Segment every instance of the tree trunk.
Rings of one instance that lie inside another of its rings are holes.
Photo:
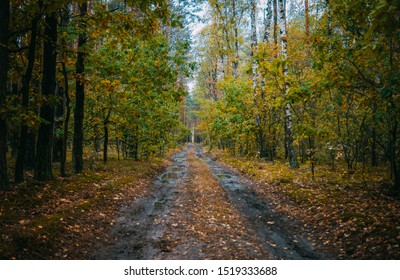
[[[257,39],[256,18],[256,2],[255,0],[251,0],[251,49],[252,69],[252,73],[253,89],[253,93],[255,105],[257,105],[256,91],[257,83],[257,63],[254,58],[257,45]]]
[[[71,111],[70,104],[69,89],[68,76],[65,63],[63,61],[62,66],[62,71],[64,79],[64,89],[63,104],[64,108],[63,125],[62,146],[61,158],[60,171],[61,176],[65,177],[66,175],[66,170],[65,172],[66,167],[67,147],[68,140],[69,126],[70,113]]]
[[[212,71],[212,80],[211,87],[212,95],[211,95],[214,101],[217,101],[219,98],[217,89],[218,77],[218,58]]]
[[[104,119],[103,124],[104,135],[103,144],[103,162],[106,163],[108,159],[108,152],[109,134],[109,128],[108,128],[110,116],[111,116],[111,109],[110,109]]]
[[[264,16],[264,36],[263,41],[268,43],[270,41],[271,31],[272,10],[272,0],[267,0],[265,5]]]
[[[25,162],[24,164],[25,170],[34,170],[35,165],[36,151],[36,139],[37,133],[34,129],[30,129],[28,132],[27,136],[27,140],[25,156]]]
[[[64,102],[60,102],[56,105],[55,112],[55,122],[54,129],[55,133],[54,133],[52,162],[61,162],[62,153],[63,147],[63,136],[62,134],[64,121],[63,123],[64,111]],[[63,100],[65,95],[64,91],[64,87],[62,85],[58,85],[57,90],[58,99]]]
[[[251,0],[251,15],[250,13],[251,19],[251,54],[250,54],[252,62],[252,70],[253,92],[253,97],[255,112],[255,121],[257,128],[258,139],[259,149],[259,155],[262,159],[266,156],[265,153],[266,149],[264,132],[261,123],[261,118],[259,112],[259,108],[257,92],[258,76],[258,67],[257,62],[255,59],[255,52],[258,44],[257,35],[256,21],[257,7],[255,0]]]
[[[306,43],[307,59],[311,59],[311,51],[309,42],[310,32],[310,25],[309,8],[309,1],[307,0],[305,0],[304,4],[305,6],[305,27]]]
[[[5,105],[7,93],[7,89],[8,57],[8,49],[7,49],[9,37],[10,4],[10,0],[2,0],[0,3],[0,110]],[[3,189],[4,190],[8,188],[7,163],[6,153],[7,151],[7,123],[4,116],[0,115],[0,190]]]
[[[271,0],[267,0],[265,4],[266,5],[264,9],[264,31],[263,42],[265,43],[269,43],[270,39],[271,29],[270,30],[271,25],[272,13],[272,4]],[[263,77],[261,83],[261,89],[262,99],[264,103],[265,101],[265,88],[264,90],[265,84],[265,77]],[[263,114],[263,119],[265,119],[264,112]]]
[[[32,76],[35,59],[37,36],[38,19],[36,16],[32,19],[31,30],[31,36],[29,48],[27,69],[23,78],[22,93],[22,105],[25,110],[27,110],[29,103],[29,96],[30,84]],[[22,182],[24,179],[25,162],[26,152],[27,139],[28,135],[28,128],[27,124],[23,123],[21,127],[20,133],[18,153],[15,166],[15,182],[18,183]]]
[[[73,150],[73,170],[74,174],[82,173],[83,168],[83,131],[84,109],[84,89],[85,85],[84,78],[85,80],[84,67],[85,52],[83,49],[86,44],[86,24],[85,19],[88,9],[87,2],[83,2],[79,7],[81,17],[80,22],[81,31],[78,38],[78,51],[76,65],[76,89],[74,119],[74,127]]]
[[[377,147],[377,135],[375,127],[374,127],[372,131],[372,138],[371,155],[371,164],[373,167],[377,167],[378,165]]]
[[[168,0],[168,7],[169,13],[167,14],[166,29],[166,37],[169,44],[169,47],[171,47],[171,27],[172,23],[171,21],[171,17],[173,6],[172,0]],[[125,4],[126,6],[126,3]]]
[[[309,147],[309,154],[311,169],[312,179],[314,182],[315,178],[315,169],[314,152],[314,142],[311,136],[312,135],[308,135]]]
[[[389,145],[390,157],[389,157],[391,168],[391,172],[393,175],[394,183],[394,187],[396,191],[400,192],[400,178],[399,161],[400,155],[399,157],[398,148],[398,131],[399,123],[398,118],[399,114],[395,114],[396,119],[395,117],[393,120],[390,125],[390,138]]]
[[[296,152],[293,146],[293,139],[292,116],[292,111],[291,106],[288,101],[285,107],[285,117],[286,139],[286,143],[289,161],[290,167],[294,168],[298,168],[299,166],[297,159]],[[284,61],[283,64],[283,74],[286,79],[288,75],[288,66],[286,61],[287,59],[287,39],[286,16],[286,8],[283,0],[279,0],[278,3],[279,3],[280,25],[281,52]],[[290,85],[285,78],[284,86],[284,93],[286,97],[289,91]]]
[[[62,122],[63,120],[62,129],[63,130],[62,137],[61,146],[62,146],[61,150],[60,169],[60,174],[62,177],[66,177],[66,172],[67,150],[68,143],[69,123],[71,111],[70,104],[69,89],[69,85],[68,74],[66,66],[66,59],[65,57],[61,63],[62,68],[61,70],[63,77],[63,94],[62,98],[63,102],[63,111]],[[69,11],[71,8],[71,4],[66,4],[62,10],[61,19],[61,24],[60,24],[63,29],[67,28],[70,22],[70,18]],[[67,44],[66,39],[62,44]]]
[[[127,137],[125,136],[124,136],[122,141],[121,139],[121,150],[123,157],[124,160],[128,158],[128,151],[126,143],[127,141]]]
[[[120,141],[118,137],[117,137],[116,141],[117,151],[117,157],[119,161],[120,159]]]
[[[239,60],[239,39],[237,21],[237,17],[236,0],[232,0],[232,15],[234,34],[234,41],[235,57],[233,62],[234,82],[236,82],[238,74]]]
[[[330,0],[326,0],[327,18],[327,32],[329,44],[329,53],[333,52],[332,51],[332,40],[331,42],[332,36],[332,15],[331,17],[332,10],[330,2]]]
[[[278,37],[277,33],[278,27],[278,17],[277,4],[277,0],[273,0],[273,15],[274,13],[273,20],[273,33],[274,43],[276,47],[278,43]]]
[[[44,35],[45,39],[44,45],[43,60],[42,94],[45,98],[45,102],[41,107],[40,116],[43,121],[40,125],[38,134],[34,176],[36,180],[45,181],[52,178],[52,145],[53,137],[54,115],[54,101],[56,85],[56,62],[57,52],[56,48],[57,42],[57,20],[56,15],[54,13],[46,15],[45,21],[45,31]]]
[[[103,162],[106,163],[108,159],[108,148],[109,132],[107,123],[104,124],[104,128],[103,151]]]

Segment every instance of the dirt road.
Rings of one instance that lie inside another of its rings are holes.
[[[111,243],[99,245],[92,257],[96,259],[325,259],[324,255],[316,251],[309,242],[297,232],[298,226],[296,222],[276,212],[269,202],[258,197],[253,190],[254,186],[249,180],[207,156],[200,147],[191,144],[173,157],[173,163],[154,182],[150,195],[125,207],[110,233]]]

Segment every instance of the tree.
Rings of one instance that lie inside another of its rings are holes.
[[[5,109],[7,93],[8,63],[8,49],[9,31],[10,9],[10,0],[4,0],[0,2],[0,189],[7,189],[8,185],[7,164],[6,151],[7,153],[7,127],[6,116],[4,111]]]
[[[260,102],[257,91],[257,88],[259,76],[258,69],[258,65],[255,54],[257,51],[258,42],[257,37],[257,25],[256,21],[257,5],[255,0],[251,0],[251,11],[250,15],[251,27],[251,55],[252,71],[253,91],[253,95],[255,111],[255,122],[257,127],[259,150],[259,154],[260,158],[267,158],[267,151],[266,146],[265,135],[263,127],[263,117],[260,113],[259,104]],[[263,102],[263,100],[260,101]]]
[[[23,80],[22,91],[22,105],[25,110],[29,109],[28,108],[29,102],[29,98],[30,86],[33,72],[34,68],[36,47],[37,43],[37,31],[38,27],[39,15],[35,15],[32,20],[31,25],[31,36],[29,45],[28,56],[28,62]],[[28,134],[28,126],[24,121],[21,126],[19,141],[18,153],[15,166],[15,182],[18,183],[24,180],[25,161],[26,153],[26,149]]]
[[[234,37],[234,42],[235,56],[233,61],[234,81],[235,83],[236,81],[238,76],[239,58],[239,35],[237,18],[238,14],[236,0],[232,0],[232,10]]]
[[[84,111],[85,87],[85,52],[84,48],[86,44],[87,39],[86,28],[86,15],[88,11],[88,5],[86,1],[79,5],[79,9],[80,23],[78,41],[78,48],[76,64],[76,89],[75,98],[74,121],[73,152],[72,150],[73,158],[73,172],[76,174],[81,173],[83,169],[83,133]]]
[[[278,1],[279,8],[280,22],[279,26],[280,26],[281,53],[283,61],[282,65],[282,69],[285,80],[283,89],[285,97],[287,97],[290,87],[289,83],[287,80],[288,73],[287,54],[287,38],[286,15],[286,3],[282,0]],[[285,114],[285,140],[288,156],[290,167],[295,168],[299,167],[295,150],[293,146],[293,138],[292,115],[292,111],[290,102],[286,99]]]
[[[267,0],[265,4],[264,13],[264,29],[263,42],[269,42],[271,38],[271,30],[272,12],[272,0]]]
[[[57,41],[57,17],[55,11],[48,11],[45,16],[45,22],[43,60],[42,94],[45,99],[40,110],[40,115],[41,121],[38,133],[35,166],[35,179],[41,181],[45,181],[52,178],[52,146],[54,119],[55,97],[56,83]]]
[[[67,53],[68,48],[66,47],[69,41],[66,35],[70,21],[70,17],[69,13],[70,9],[70,4],[66,4],[62,10],[61,19],[61,28],[64,32],[64,36],[59,39],[64,47],[64,51],[61,55],[61,65],[62,81],[63,81],[59,87],[63,94],[62,102],[63,110],[63,114],[62,121],[63,119],[62,138],[62,143],[60,165],[60,176],[66,177],[67,148],[68,144],[69,124],[70,117],[71,113],[71,109],[70,102],[71,104],[71,99],[69,95],[69,80],[67,68],[68,52]]]

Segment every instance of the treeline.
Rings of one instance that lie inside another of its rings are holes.
[[[382,0],[367,1],[327,0],[283,1],[279,0],[255,1],[224,0],[220,1],[209,1],[208,24],[201,33],[202,39],[199,48],[202,60],[198,74],[198,83],[196,91],[197,102],[202,108],[196,113],[200,122],[198,128],[204,141],[210,145],[228,149],[234,154],[255,156],[272,161],[277,158],[286,158],[290,166],[295,168],[302,164],[308,164],[314,177],[315,165],[321,163],[334,166],[339,162],[345,162],[349,173],[361,168],[386,166],[396,188],[400,190],[400,56],[400,5],[398,1]]]
[[[66,164],[72,158],[72,173],[82,173],[85,157],[101,152],[103,160],[107,161],[110,148],[120,157],[137,159],[162,153],[177,142],[185,140],[189,132],[181,121],[181,113],[186,93],[185,80],[189,75],[192,67],[188,61],[188,54],[190,49],[189,34],[183,26],[185,19],[180,14],[180,9],[171,1],[160,0],[144,1],[78,1],[58,0],[18,1],[2,0],[0,8],[0,189],[7,189],[13,173],[15,184],[24,181],[27,170],[33,170],[35,179],[43,181],[53,178],[53,162],[60,161],[60,175],[67,176]],[[15,163],[12,169],[9,162]]]

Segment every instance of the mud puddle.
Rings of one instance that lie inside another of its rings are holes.
[[[279,259],[292,260],[297,259],[324,259],[327,257],[316,251],[308,240],[297,233],[296,227],[298,226],[296,221],[290,220],[285,216],[274,211],[268,202],[258,196],[251,187],[247,180],[233,171],[211,159],[205,154],[199,146],[196,146],[196,156],[206,162],[210,168],[214,176],[220,183],[228,193],[231,201],[249,222],[257,234],[260,241],[263,245],[272,255],[274,259]]]

